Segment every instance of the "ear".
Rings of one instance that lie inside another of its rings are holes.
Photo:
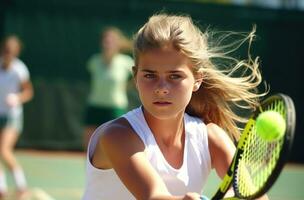
[[[196,79],[196,80],[193,87],[193,92],[196,92],[200,87],[202,83],[202,79]]]

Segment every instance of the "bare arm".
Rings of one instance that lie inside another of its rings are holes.
[[[216,171],[219,177],[222,178],[224,177],[231,162],[233,158],[236,148],[233,143],[229,137],[225,132],[225,131],[215,124],[211,123],[207,125],[208,137],[209,149],[211,157],[211,162],[212,166]]]
[[[105,131],[101,137],[94,154],[104,155],[102,160],[96,156],[93,156],[93,164],[100,167],[113,168],[123,183],[133,195],[136,199],[141,200],[194,200],[199,199],[199,195],[194,193],[190,193],[184,196],[172,196],[168,191],[164,182],[146,158],[145,147],[139,137],[134,133],[132,129],[125,124],[124,119],[119,119],[118,122],[114,122],[114,125],[110,125]]]
[[[209,149],[211,156],[212,167],[215,168],[216,171],[219,177],[222,178],[224,177],[232,161],[236,148],[233,143],[231,139],[229,137],[225,132],[225,131],[216,125],[211,123],[207,125],[208,135]],[[226,197],[230,197],[233,196],[234,192],[233,193],[232,187],[227,193]],[[258,199],[261,200],[268,200],[267,194]]]
[[[34,91],[33,93],[33,87],[31,82],[30,81],[26,81],[22,83],[21,84],[21,91],[18,95],[21,102],[21,103],[25,103],[32,99]]]
[[[11,93],[6,97],[6,101],[9,106],[14,107],[29,101],[33,96],[33,89],[32,85],[30,81],[26,81],[20,84],[21,91],[18,93]]]

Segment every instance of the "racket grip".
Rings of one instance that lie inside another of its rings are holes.
[[[211,200],[209,198],[203,195],[200,197],[200,200]]]

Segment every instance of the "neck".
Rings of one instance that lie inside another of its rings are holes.
[[[169,119],[159,119],[153,116],[146,111],[144,109],[144,115],[147,122],[157,142],[166,146],[177,145],[183,143],[184,137],[184,113],[182,112],[173,117]]]
[[[102,56],[105,62],[108,64],[110,63],[112,59],[118,52],[114,51],[104,51],[102,54]]]
[[[11,60],[2,59],[2,63],[1,68],[6,69],[4,70],[8,69],[11,63]]]

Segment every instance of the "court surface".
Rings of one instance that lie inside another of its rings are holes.
[[[80,200],[82,195],[85,182],[85,155],[80,153],[62,152],[39,151],[31,150],[18,150],[16,154],[26,173],[28,182],[30,189],[29,197],[24,200]],[[304,165],[299,165],[289,164],[284,169],[278,180],[268,194],[271,200],[304,200]],[[210,197],[216,191],[219,181],[214,172],[210,176],[204,194]],[[11,175],[7,175],[8,182],[10,189],[10,196],[6,200],[14,200],[13,183]]]

